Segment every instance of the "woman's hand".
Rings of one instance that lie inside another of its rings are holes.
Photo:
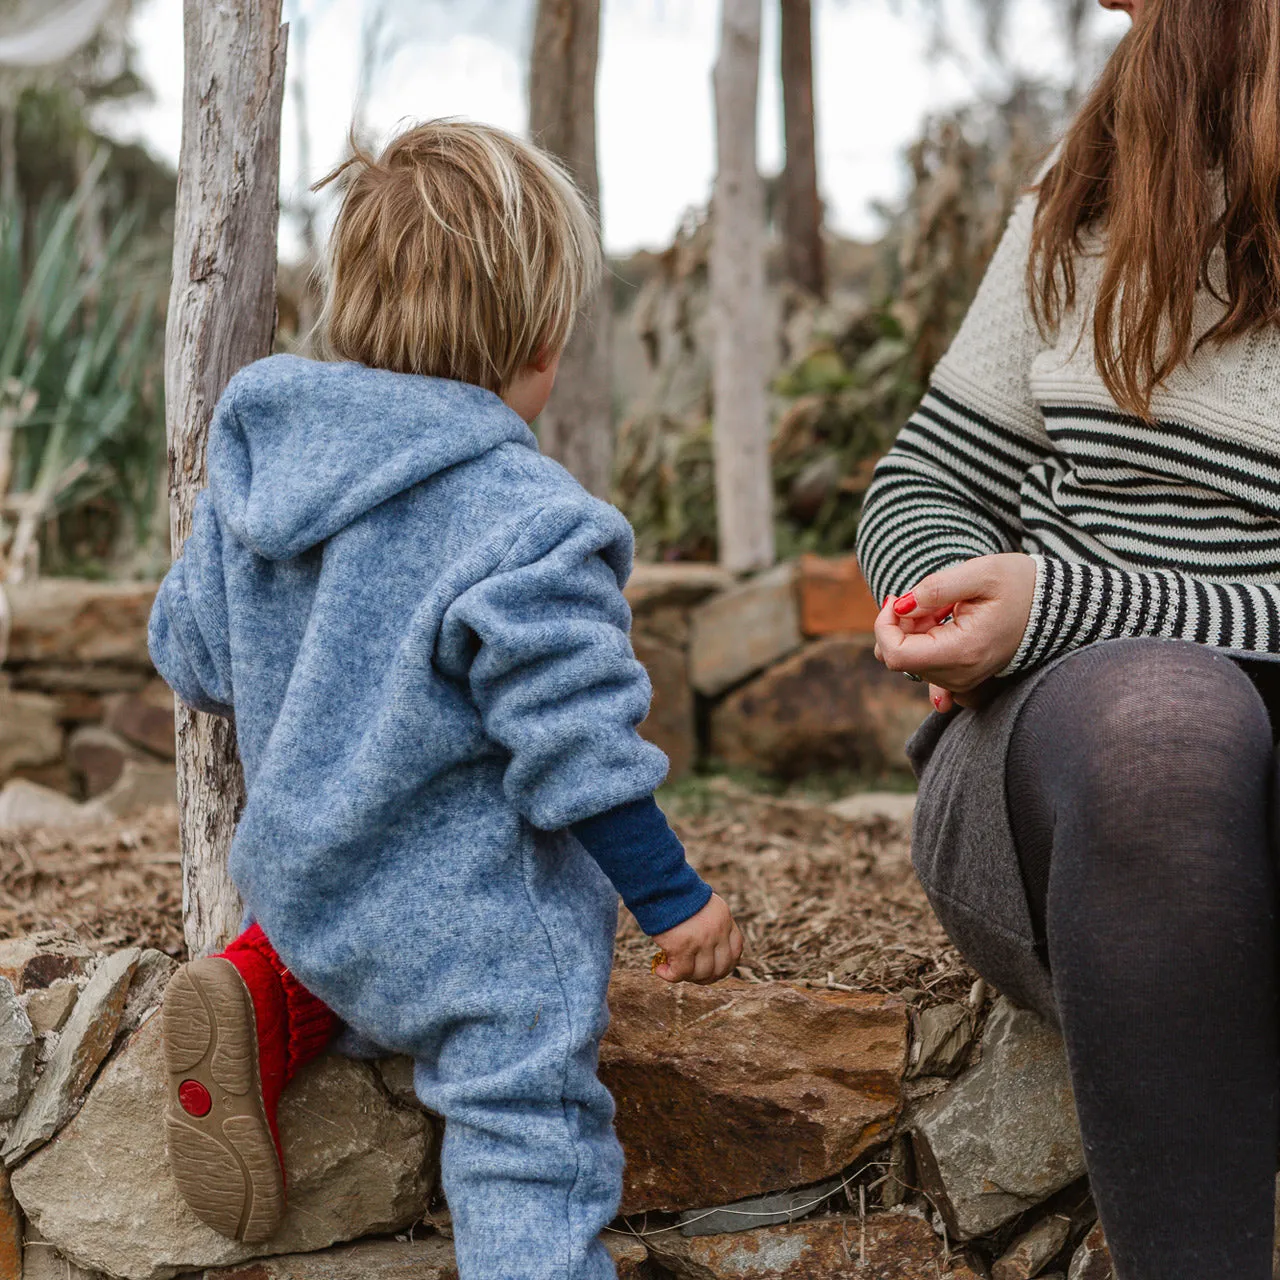
[[[652,971],[667,982],[689,981],[700,984],[714,983],[730,973],[741,957],[744,941],[726,903],[714,893],[705,906],[689,919],[653,938],[662,951]]]
[[[978,557],[925,577],[906,596],[887,600],[875,624],[876,655],[891,670],[914,673],[931,682],[931,694],[961,695],[963,702],[1013,658],[1019,647],[1029,618],[1036,580],[1035,563],[1027,554],[1013,553]],[[945,698],[934,701],[939,710],[951,709]]]

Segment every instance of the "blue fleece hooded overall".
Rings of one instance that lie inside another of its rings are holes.
[[[635,732],[650,706],[650,683],[631,651],[622,586],[630,570],[632,534],[625,520],[538,452],[530,430],[495,394],[465,384],[277,355],[240,371],[218,404],[208,446],[209,489],[199,496],[192,535],[161,588],[151,623],[155,665],[187,704],[235,718],[248,795],[232,847],[230,870],[248,908],[294,973],[364,1039],[416,1059],[415,1085],[423,1103],[447,1117],[443,1172],[464,1280],[605,1280],[614,1270],[596,1235],[617,1210],[623,1159],[612,1130],[613,1101],[595,1076],[618,901],[612,884],[568,828],[648,797],[665,776],[666,758]],[[703,905],[709,889],[687,876],[654,907],[676,923]]]

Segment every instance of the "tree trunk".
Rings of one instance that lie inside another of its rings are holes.
[[[530,73],[530,132],[535,141],[563,163],[598,215],[599,203],[595,101],[600,15],[600,0],[538,0]],[[543,451],[560,461],[591,493],[607,498],[611,484],[614,448],[611,365],[611,292],[607,276],[594,296],[585,300],[562,360],[554,393],[537,426]]]
[[[713,199],[710,259],[710,306],[713,334],[714,464],[721,564],[736,573],[769,566],[775,559],[766,380],[768,368],[764,269],[765,237],[763,189],[756,161],[757,96],[762,0],[722,0],[721,44],[714,75],[717,141],[717,172]]]
[[[817,177],[812,41],[811,0],[781,0],[781,62],[786,160],[781,180],[781,229],[786,277],[796,285],[819,299],[825,298],[827,286],[825,256],[822,234],[822,210]]]
[[[174,240],[174,264],[166,336],[165,373],[172,545],[177,552],[189,534],[195,497],[206,481],[205,446],[212,409],[233,372],[270,352],[274,333],[280,125],[287,29],[280,26],[281,0],[184,0],[185,66],[183,121]],[[178,707],[178,776],[184,880],[184,932],[192,956],[220,948],[238,930],[242,905],[226,871],[227,853],[245,792],[232,724]]]

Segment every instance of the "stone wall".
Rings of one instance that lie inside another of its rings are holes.
[[[11,826],[66,817],[67,809],[58,799],[95,802],[91,813],[103,816],[175,797],[173,697],[151,666],[146,647],[146,624],[156,588],[145,584],[120,584],[54,579],[6,587],[12,621],[7,655],[0,673],[0,785],[0,825]]]
[[[634,612],[633,643],[654,684],[653,708],[642,732],[668,752],[677,779],[708,758],[768,775],[795,776],[817,769],[881,771],[902,765],[901,746],[927,710],[924,692],[876,663],[870,629],[877,610],[853,561],[806,556],[743,582],[712,565],[638,565],[627,591]],[[146,650],[146,627],[154,586],[46,579],[7,589],[13,621],[8,654],[0,673],[0,786],[17,779],[112,813],[145,799],[173,796],[173,697],[151,667]],[[30,785],[0,793],[0,826],[41,818],[57,801]]]
[[[664,986],[642,971],[616,972],[609,996],[614,1020],[602,1051],[601,1073],[618,1100],[618,1130],[627,1158],[622,1214],[605,1234],[623,1280],[801,1280],[865,1276],[891,1280],[1049,1280],[1109,1280],[1111,1267],[1090,1201],[1060,1040],[1048,1025],[975,987],[968,1000],[922,1008],[885,994],[730,980],[711,988]],[[438,1180],[440,1122],[416,1102],[407,1059],[359,1062],[327,1054],[303,1071],[284,1094],[279,1117],[291,1189],[288,1211],[274,1238],[246,1247],[210,1232],[187,1210],[168,1171],[163,1128],[165,1078],[156,1008],[175,962],[158,952],[134,948],[99,954],[52,934],[0,942],[0,1280],[198,1280],[457,1280],[449,1215]]]

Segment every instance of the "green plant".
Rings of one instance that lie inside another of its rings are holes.
[[[86,251],[84,227],[95,211],[94,197],[107,157],[101,151],[70,199],[49,199],[28,219],[19,202],[0,208],[0,479],[0,547],[10,580],[26,574],[40,533],[53,534],[94,506],[115,512],[110,543],[142,537],[153,509],[164,427],[160,361],[162,343],[161,276],[150,267],[136,217],[120,217],[100,245]]]

